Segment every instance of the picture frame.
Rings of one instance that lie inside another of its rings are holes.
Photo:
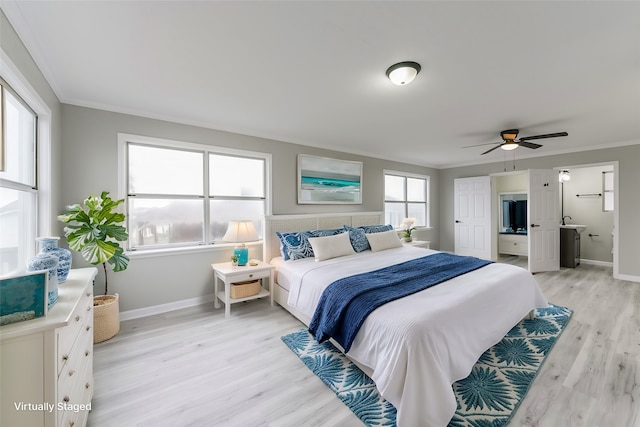
[[[342,160],[303,154],[298,154],[298,204],[362,204],[362,174],[363,166],[362,162]]]
[[[0,299],[0,326],[33,319],[40,317],[46,316],[48,303],[48,271],[43,270],[32,272],[22,273],[17,275],[0,279],[0,294],[3,296]]]

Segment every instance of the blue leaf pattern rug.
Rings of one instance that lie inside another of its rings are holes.
[[[469,376],[453,384],[458,406],[457,410],[448,427],[474,427],[487,426],[496,427],[506,425],[524,397],[549,352],[567,324],[573,312],[567,308],[549,304],[548,308],[536,310],[536,319],[521,321],[497,344],[485,352],[474,366]],[[282,340],[302,361],[317,376],[368,426],[396,426],[396,409],[380,396],[373,381],[328,341],[319,345],[306,329],[302,330],[283,336]]]

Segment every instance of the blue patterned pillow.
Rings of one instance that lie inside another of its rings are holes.
[[[280,251],[285,261],[314,257],[314,253],[311,245],[308,239],[311,237],[320,237],[331,236],[344,231],[341,227],[340,229],[310,230],[299,232],[290,232],[284,233],[276,232],[276,234],[280,240]]]
[[[355,228],[345,225],[344,229],[349,232],[349,236],[351,244],[356,252],[361,252],[370,249],[370,246],[365,234],[365,231],[361,228]]]
[[[361,226],[357,228],[363,229],[366,234],[376,233],[393,230],[393,227],[389,224],[385,225]]]

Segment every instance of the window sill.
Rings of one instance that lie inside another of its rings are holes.
[[[179,255],[195,253],[229,251],[236,247],[237,243],[220,243],[216,244],[173,248],[168,248],[148,250],[138,250],[125,252],[130,259],[138,259],[158,257]],[[249,247],[262,246],[264,241],[257,241],[255,242],[251,242],[245,243]]]

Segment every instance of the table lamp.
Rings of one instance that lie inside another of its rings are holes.
[[[244,243],[245,242],[260,240],[252,221],[248,220],[243,221],[230,221],[226,232],[222,239],[223,241],[230,242],[235,242],[240,243],[234,249],[233,255],[238,257],[238,265],[243,266],[247,264],[248,260],[248,249]]]

